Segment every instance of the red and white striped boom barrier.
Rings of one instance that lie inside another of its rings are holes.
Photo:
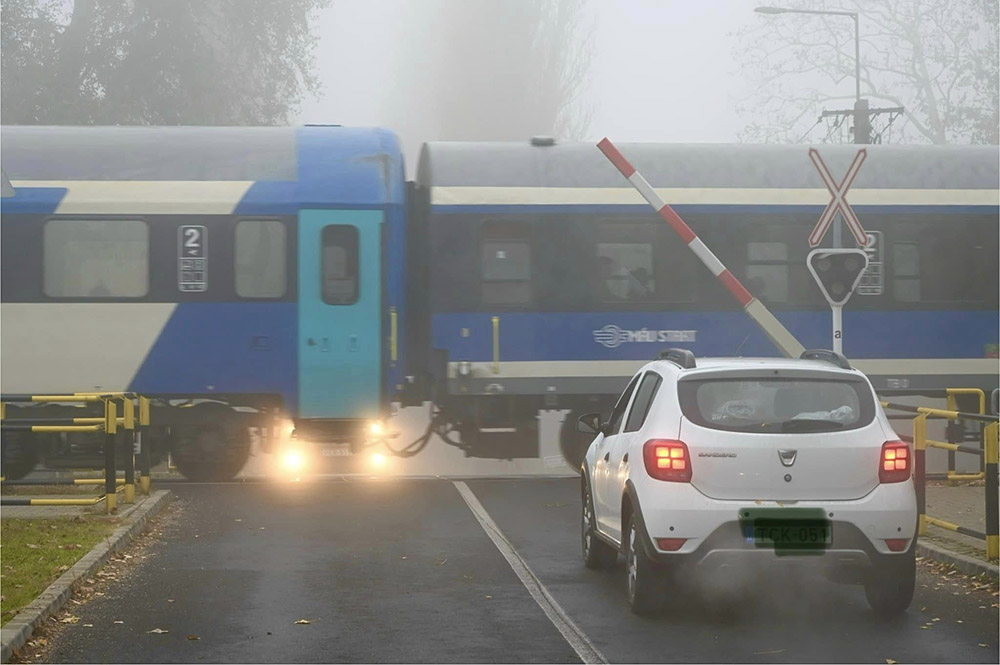
[[[690,228],[669,204],[665,202],[607,137],[596,145],[630,183],[674,230],[706,267],[715,275],[737,300],[746,312],[786,357],[798,358],[804,350],[803,346],[760,301],[756,299],[722,263]]]

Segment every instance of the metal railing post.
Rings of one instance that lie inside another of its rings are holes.
[[[926,507],[926,463],[925,459],[926,449],[926,414],[920,414],[913,420],[914,462],[914,473],[918,518],[918,536],[924,536],[927,532]]]
[[[115,457],[117,422],[116,405],[112,399],[105,399],[105,435],[104,442],[105,464],[105,498],[107,513],[113,513],[116,509],[116,461]]]
[[[986,547],[988,559],[997,559],[1000,555],[1000,535],[998,535],[1000,515],[1000,508],[998,508],[998,447],[998,432],[1000,432],[1000,424],[994,422],[984,427],[985,467],[986,476],[985,483],[986,497],[985,501],[986,531]]]
[[[139,396],[139,428],[137,434],[137,440],[139,448],[141,479],[140,480],[143,493],[148,496],[151,490],[151,464],[150,447],[150,441],[142,442],[142,433],[149,426],[150,420],[150,408],[149,399],[143,396]]]
[[[122,438],[127,442],[128,448],[124,462],[125,466],[124,473],[124,503],[135,503],[135,441],[136,431],[133,429],[125,432]]]

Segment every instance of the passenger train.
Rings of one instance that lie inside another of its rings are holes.
[[[387,130],[308,125],[300,128],[3,127],[2,168],[12,187],[2,201],[0,232],[0,381],[3,393],[59,393],[71,390],[131,390],[155,398],[153,444],[189,478],[229,478],[240,471],[250,448],[249,430],[291,420],[297,436],[321,446],[362,446],[391,414],[392,405],[433,404],[432,430],[473,457],[538,457],[538,413],[547,409],[569,410],[561,437],[564,455],[578,467],[574,420],[579,413],[610,408],[628,376],[665,346],[684,347],[701,356],[774,356],[780,353],[729,294],[593,144],[532,140],[521,143],[425,143],[412,182],[407,182],[399,141]],[[997,388],[1000,177],[996,146],[878,146],[866,146],[867,159],[845,196],[867,232],[869,267],[844,313],[843,351],[883,394],[939,394],[947,387]],[[803,145],[621,144],[622,152],[719,258],[806,348],[830,347],[830,309],[807,271],[808,237],[831,197]],[[36,449],[25,438],[4,437],[8,478],[31,469]],[[836,178],[846,171],[859,146],[817,146]],[[72,444],[63,435],[46,442],[50,449]],[[857,246],[845,231],[840,243]],[[821,246],[837,242],[831,230]]]

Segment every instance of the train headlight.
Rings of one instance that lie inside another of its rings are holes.
[[[293,472],[301,471],[305,466],[305,456],[300,450],[286,450],[282,456],[282,464],[285,470]]]
[[[387,464],[388,460],[384,454],[380,453],[373,453],[370,457],[369,461],[373,469],[380,470],[385,468]]]
[[[369,429],[370,434],[374,437],[379,437],[383,435],[385,431],[383,424],[377,421],[375,421],[370,424]]]

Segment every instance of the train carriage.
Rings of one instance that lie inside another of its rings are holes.
[[[394,336],[405,332],[405,194],[403,160],[396,137],[386,130],[312,126],[300,128],[134,128],[3,127],[3,168],[14,190],[2,199],[0,345],[3,393],[61,393],[74,390],[136,391],[155,398],[157,405],[195,404],[195,408],[155,411],[156,435],[184,474],[193,478],[229,478],[243,467],[249,447],[248,426],[272,425],[275,413],[294,419],[304,434],[332,442],[357,440],[365,423],[382,417],[405,361]],[[30,468],[35,447],[19,446],[23,468]],[[8,471],[17,471],[17,460],[7,456]]]
[[[447,401],[472,454],[501,457],[537,455],[534,414],[544,408],[571,409],[563,435],[567,454],[579,412],[608,409],[627,377],[664,347],[679,346],[702,356],[775,356],[778,351],[733,298],[592,144],[559,144],[544,140],[521,143],[430,143],[424,147],[416,176],[422,227],[411,234],[426,235],[428,338],[436,374],[447,386]],[[844,313],[844,352],[884,394],[937,393],[947,387],[996,388],[998,375],[998,152],[996,146],[866,146],[867,159],[845,196],[867,232],[868,270]],[[807,349],[831,347],[831,311],[806,268],[810,234],[831,198],[804,145],[621,145],[622,152],[723,262]],[[839,183],[859,146],[819,146],[820,153]],[[845,228],[840,246],[858,246]],[[835,232],[830,231],[820,246],[833,247]]]

